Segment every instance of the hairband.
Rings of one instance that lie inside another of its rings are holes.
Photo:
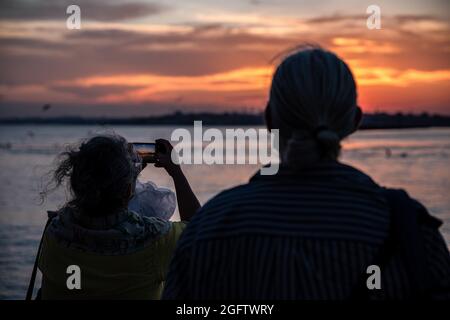
[[[331,129],[327,126],[325,125],[321,125],[317,127],[313,130],[313,136],[316,137],[317,137],[317,135],[321,132],[326,130],[330,130]]]

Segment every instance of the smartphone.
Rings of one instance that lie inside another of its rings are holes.
[[[144,163],[155,163],[156,159],[156,153],[165,153],[165,149],[163,145],[159,143],[148,143],[134,142],[135,143],[131,143],[138,154],[142,159]]]
[[[132,144],[137,153],[142,159],[143,163],[155,163],[156,159],[156,143],[143,143],[137,142]]]

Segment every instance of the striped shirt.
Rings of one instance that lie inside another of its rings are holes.
[[[196,214],[179,240],[169,271],[163,298],[171,299],[346,299],[350,297],[366,272],[367,267],[373,263],[388,234],[389,224],[389,209],[379,186],[363,173],[349,166],[333,162],[319,164],[305,172],[294,173],[282,167],[277,175],[269,176],[255,175],[248,183],[223,192],[212,199]],[[443,292],[450,287],[450,257],[445,243],[437,230],[423,230],[428,257],[430,271]],[[382,286],[370,297],[375,299],[408,298],[410,285],[400,258],[393,257],[381,272]]]

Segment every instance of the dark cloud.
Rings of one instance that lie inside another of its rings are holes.
[[[334,15],[323,16],[307,19],[306,22],[308,24],[326,24],[337,23],[358,24],[365,23],[369,15],[352,15],[332,14]],[[412,14],[404,15],[396,15],[382,18],[383,23],[385,21],[389,23],[390,27],[394,28],[400,25],[405,23],[416,22],[429,21],[440,22],[444,22],[448,21],[443,18],[431,15],[416,15]]]
[[[82,19],[102,21],[119,21],[128,19],[139,18],[162,13],[169,9],[167,6],[156,3],[146,3],[132,2],[120,4],[104,0],[100,1],[84,0],[79,0],[75,2],[71,0],[45,0],[36,1],[12,0],[2,0],[0,3],[0,19],[23,20],[62,20],[67,18],[66,10],[69,5],[76,4],[80,6]]]
[[[43,39],[33,38],[28,38],[22,37],[18,38],[12,37],[2,37],[0,40],[0,47],[3,50],[13,48],[35,49],[61,50],[69,48],[66,44],[67,43],[51,41]],[[0,55],[2,52],[0,50]]]
[[[413,22],[431,20],[441,20],[436,17],[431,15],[396,15],[395,17],[394,15],[394,19],[400,22]]]
[[[248,0],[249,4],[256,6],[258,6],[262,4],[264,2],[261,0],[249,0],[249,2]]]
[[[213,35],[209,33],[212,27],[199,26],[190,32],[184,33],[169,32],[160,34],[151,34],[133,31],[107,29],[103,30],[82,30],[67,33],[63,41],[51,41],[32,38],[0,38],[0,83],[37,83],[95,75],[136,74],[148,73],[172,76],[196,76],[228,71],[239,68],[266,65],[279,50],[302,40],[296,39],[249,34],[245,32],[233,32],[223,27],[215,26]],[[46,54],[35,54],[36,49],[46,49]]]
[[[364,22],[367,18],[367,15],[349,15],[333,14],[333,15],[314,17],[316,18],[311,18],[307,20],[306,19],[306,23],[311,24],[316,24],[333,23],[345,21],[349,21],[354,22],[358,20],[364,20]]]
[[[120,30],[83,30],[67,33],[65,40],[56,42],[37,39],[20,39],[8,38],[0,40],[0,78],[0,83],[38,83],[96,75],[139,74],[148,73],[171,76],[197,76],[223,72],[244,67],[267,65],[276,54],[299,43],[312,40],[326,47],[333,47],[333,34],[325,35],[312,39],[302,35],[286,37],[280,37],[250,34],[245,32],[230,32],[228,28],[215,26],[214,32],[210,33],[212,26],[206,27],[200,26],[190,32],[184,33],[169,32],[161,34],[149,34],[140,32]],[[400,39],[377,38],[372,36],[376,44],[385,45],[400,46],[401,51],[387,55],[380,55],[374,46],[374,52],[352,53],[342,53],[345,59],[359,58],[368,59],[381,65],[394,64],[399,68],[414,68],[428,70],[449,67],[449,63],[445,63],[448,53],[444,49],[449,45],[432,39],[424,39],[418,45],[417,38],[407,37]],[[46,54],[35,54],[37,49],[45,50]],[[353,35],[361,39],[367,39],[357,35]]]
[[[127,92],[131,90],[138,89],[145,86],[137,86],[115,85],[97,85],[93,87],[78,86],[68,85],[51,85],[49,89],[60,92],[69,93],[81,98],[97,98],[105,95],[112,94],[119,94]]]

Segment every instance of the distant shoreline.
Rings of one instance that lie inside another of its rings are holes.
[[[244,125],[264,125],[264,118],[262,113],[199,113],[187,113],[177,112],[172,114],[157,116],[122,118],[90,117],[57,117],[47,118],[39,117],[17,118],[6,118],[0,119],[0,124],[67,125],[148,125],[171,126],[175,125],[186,126],[192,125],[194,121],[202,121],[205,126],[215,126],[231,125],[235,126]],[[417,115],[397,113],[398,114],[376,113],[365,114],[361,125],[361,129],[390,129],[444,127],[450,127],[450,116],[436,115],[432,115],[425,113]]]

